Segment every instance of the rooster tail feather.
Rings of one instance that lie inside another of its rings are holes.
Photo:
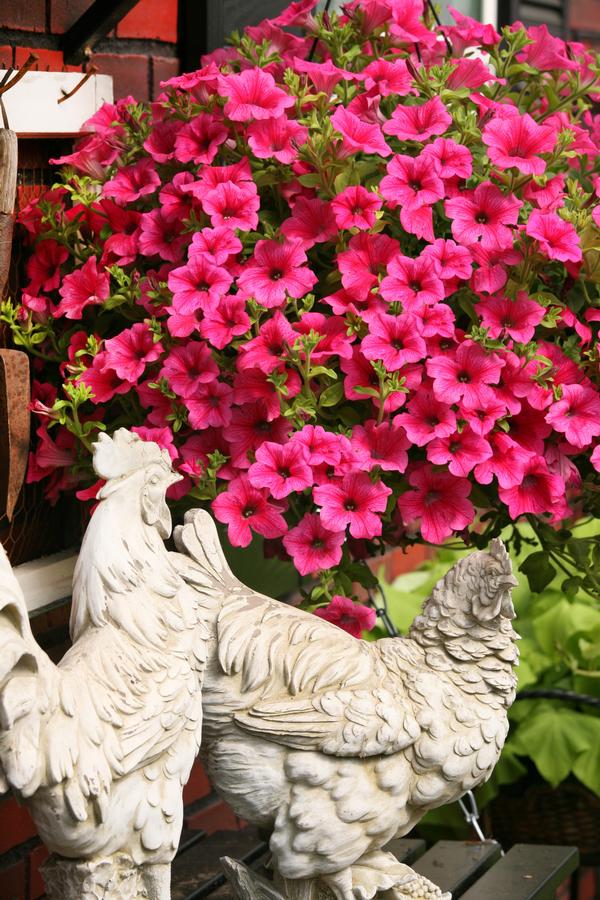
[[[194,509],[186,513],[183,526],[176,527],[173,536],[177,549],[196,563],[192,572],[182,573],[186,579],[198,586],[208,588],[222,587],[226,584],[236,580],[230,569],[222,549],[216,527],[213,519],[209,513],[201,509]]]
[[[40,677],[42,667],[47,678],[47,666],[53,666],[35,641],[31,629],[25,600],[4,549],[0,544],[0,790],[7,785],[21,791],[35,778],[38,760],[40,729],[40,710],[47,692],[40,689]]]

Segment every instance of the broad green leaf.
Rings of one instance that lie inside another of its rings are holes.
[[[538,551],[528,556],[521,564],[519,568],[527,577],[531,590],[535,592],[541,592],[553,579],[557,572],[549,561],[546,551]]]
[[[557,648],[565,647],[570,638],[576,634],[588,635],[600,627],[600,612],[582,603],[570,603],[564,599],[533,620],[532,626],[536,639],[545,652],[552,656],[556,654]]]
[[[554,786],[563,781],[572,771],[578,756],[590,748],[589,736],[581,726],[581,714],[575,711],[545,704],[538,704],[531,715],[520,723],[511,742],[514,752],[520,755],[529,756],[544,779]]]
[[[578,779],[588,788],[600,797],[600,720],[598,720],[599,726],[595,744],[580,755],[573,766],[573,772]]]

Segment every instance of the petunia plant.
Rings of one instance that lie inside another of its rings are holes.
[[[571,523],[597,513],[600,484],[600,387],[597,333],[600,316],[600,118],[592,113],[600,95],[598,60],[581,44],[552,37],[544,26],[495,29],[453,11],[454,25],[440,26],[420,0],[350,0],[338,14],[316,14],[314,0],[297,0],[281,15],[233,36],[231,46],[203,58],[200,70],[164,82],[162,95],[151,105],[128,98],[102,108],[88,123],[89,135],[65,158],[57,185],[19,215],[32,247],[23,294],[1,309],[16,341],[39,359],[33,409],[40,419],[28,480],[44,480],[51,500],[63,490],[94,498],[89,451],[96,432],[125,425],[166,448],[184,478],[171,492],[180,504],[208,503],[236,546],[247,546],[256,533],[305,577],[306,604],[357,633],[374,618],[354,601],[358,585],[374,585],[366,559],[391,547],[454,540],[482,546],[509,524],[518,550],[525,522],[541,544],[524,565],[537,589],[561,570],[566,592],[599,595],[598,549],[593,540],[572,537]]]

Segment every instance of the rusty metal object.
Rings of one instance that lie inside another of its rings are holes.
[[[0,349],[0,510],[11,520],[24,479],[27,466],[30,434],[30,401],[29,358],[23,351]]]

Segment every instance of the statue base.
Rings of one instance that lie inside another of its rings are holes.
[[[89,861],[73,860],[53,855],[42,865],[42,874],[46,885],[48,900],[170,900],[170,865],[148,865],[138,866],[129,855],[122,853],[107,857],[100,857]]]

